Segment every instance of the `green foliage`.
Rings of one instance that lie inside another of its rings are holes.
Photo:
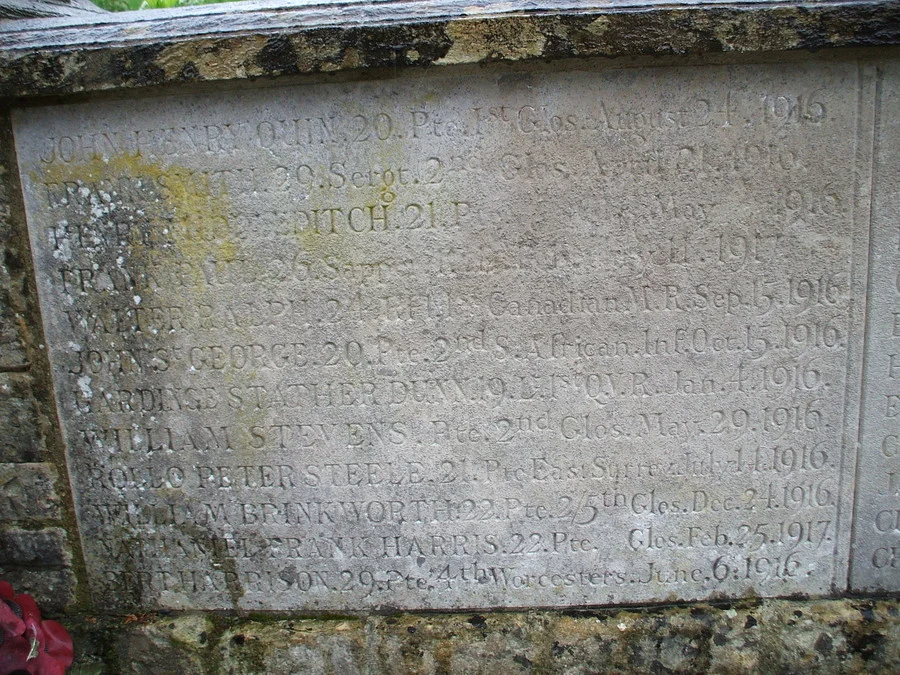
[[[233,0],[91,0],[100,7],[109,11],[126,11],[165,8],[215,3],[231,1]]]

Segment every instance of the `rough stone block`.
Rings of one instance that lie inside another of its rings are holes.
[[[131,675],[200,675],[206,673],[210,675],[216,671],[205,668],[203,652],[208,649],[208,637],[212,628],[209,619],[196,615],[161,619],[147,624],[126,624],[117,641],[118,672]],[[239,672],[232,669],[225,669],[219,672]]]
[[[367,672],[395,668],[400,672],[415,672],[420,669],[434,672],[471,673],[528,673],[544,668],[550,654],[548,623],[544,617],[523,614],[491,615],[472,614],[443,617],[404,616],[397,620],[377,618],[370,619],[368,631],[377,646]]]
[[[225,633],[220,640],[220,663],[232,673],[244,675],[268,672],[343,673],[354,675],[369,672],[366,656],[366,643],[365,622],[357,620],[333,621],[300,620],[287,622],[280,621],[269,624],[249,624]]]
[[[18,593],[28,593],[32,595],[43,612],[49,612],[58,615],[70,607],[75,600],[75,596],[77,581],[74,571],[70,568],[43,567],[41,568],[0,565],[0,578],[10,583]]]
[[[569,675],[671,673],[717,673],[740,674],[806,672],[827,673],[893,673],[900,665],[900,619],[895,601],[837,600],[808,602],[761,600],[728,606],[698,606],[597,611],[549,612],[378,616],[361,619],[291,619],[263,621],[219,618],[221,631],[203,615],[141,618],[120,628],[116,658],[127,673],[172,672],[171,663],[182,663],[187,672],[249,674],[276,673],[390,675],[495,675],[499,673],[565,673]]]
[[[213,9],[152,19],[40,20],[0,31],[0,463],[0,575],[51,609],[71,604],[76,587],[67,541],[81,540],[97,616],[82,616],[111,672],[156,673],[827,673],[900,672],[898,600],[779,601],[855,592],[900,592],[900,83],[896,0],[810,2],[799,8],[767,0],[627,4],[608,10],[556,3],[380,2],[336,0],[271,10],[252,5],[236,25]],[[64,439],[79,529],[30,529],[62,516],[52,469],[41,462],[41,433]],[[21,307],[34,280],[50,355],[47,372],[29,372]],[[21,257],[30,236],[35,280]],[[268,78],[214,89],[209,82]],[[237,610],[174,616],[169,610]]]
[[[0,530],[0,565],[9,566],[21,566],[42,567],[69,566],[71,562],[71,554],[67,542],[67,533],[61,528],[54,527],[37,530],[28,530],[17,528],[7,528]]]
[[[48,463],[0,463],[0,522],[11,522],[27,520],[54,520],[60,517],[60,500],[56,492],[57,471],[53,465]]]
[[[36,412],[32,393],[30,375],[22,373],[0,373],[0,462],[34,462],[39,460],[41,444]]]
[[[4,369],[21,367],[28,361],[20,329],[20,319],[10,304],[8,294],[9,277],[1,262],[0,264],[0,315],[0,368]]]
[[[9,199],[9,180],[1,180],[0,185],[0,368],[21,367],[27,360],[22,332],[22,321],[13,306],[10,295],[12,282],[9,268],[7,266],[8,244],[13,235]],[[9,124],[8,113],[0,111],[0,144],[12,143],[6,132]],[[6,148],[0,148],[0,176],[10,176],[14,170],[3,161],[7,155]]]

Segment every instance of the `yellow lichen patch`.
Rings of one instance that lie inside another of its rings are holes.
[[[610,29],[611,23],[609,16],[600,16],[593,21],[586,27],[586,31],[598,36],[602,36]]]
[[[66,185],[71,198],[83,191],[90,202],[90,212],[83,214],[90,222],[84,224],[100,232],[104,220],[125,219],[115,229],[120,235],[113,241],[97,240],[98,251],[115,257],[115,264],[128,267],[136,280],[142,278],[141,273],[150,270],[163,278],[183,277],[186,269],[189,273],[196,299],[206,294],[203,268],[209,261],[232,262],[237,258],[237,246],[228,221],[228,195],[224,185],[211,186],[208,176],[177,165],[162,166],[139,156],[115,155],[72,164],[51,164],[31,177],[35,183]],[[137,195],[121,194],[124,180]]]
[[[359,67],[363,65],[362,59],[358,50],[352,47],[351,47],[346,50],[341,64],[343,68],[350,69]]]
[[[241,77],[263,74],[261,69],[254,65],[248,71],[247,64],[254,64],[256,56],[265,45],[267,39],[262,36],[249,36],[240,40],[230,41],[220,49],[210,49],[207,45],[200,49],[193,43],[186,45],[177,44],[164,50],[155,61],[166,73],[167,77],[177,79],[186,63],[193,63],[199,78],[207,80],[227,79],[236,74]]]
[[[442,65],[479,62],[488,58],[499,58],[515,60],[541,56],[546,42],[546,37],[536,29],[533,24],[522,22],[481,21],[477,22],[464,20],[449,23],[446,30],[453,41],[452,46],[445,56],[435,63]]]

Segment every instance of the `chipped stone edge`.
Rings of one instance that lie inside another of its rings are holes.
[[[387,21],[376,13],[343,23],[336,17],[329,23],[304,22],[299,14],[295,24],[250,6],[231,15],[215,15],[195,37],[184,34],[182,24],[199,18],[189,14],[160,16],[160,27],[148,19],[77,25],[70,21],[38,30],[32,20],[0,29],[0,97],[11,99],[185,83],[216,82],[361,69],[423,67],[537,59],[766,52],[900,44],[900,0],[786,5],[781,3],[645,5],[602,9],[595,6],[552,13],[530,10],[502,15],[470,13],[460,6],[453,12],[422,16],[413,4]]]

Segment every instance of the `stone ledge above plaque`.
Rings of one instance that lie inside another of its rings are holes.
[[[487,0],[394,0],[385,3],[362,0],[307,1],[303,0],[264,0],[234,4],[183,7],[136,13],[114,13],[98,16],[22,20],[0,24],[0,96],[18,99],[180,84],[197,87],[206,82],[288,77],[311,74],[333,75],[337,71],[419,68],[452,65],[579,58],[770,53],[855,47],[868,48],[898,44],[898,0],[819,0],[800,5],[769,0],[746,0],[738,5],[724,0],[690,0],[675,4],[661,0],[551,0],[531,0],[524,6]]]

